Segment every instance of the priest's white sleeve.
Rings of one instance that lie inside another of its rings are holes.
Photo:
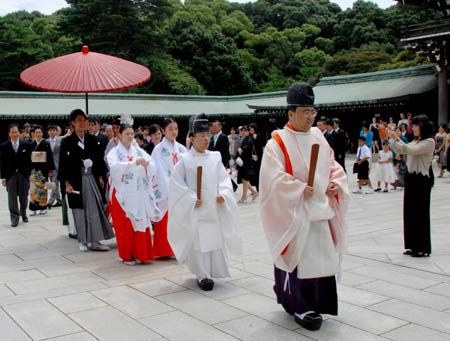
[[[301,230],[307,219],[304,207],[304,198],[303,194],[307,184],[299,180],[286,172],[284,156],[280,148],[275,140],[271,139],[267,144],[262,160],[260,175],[260,212],[262,223],[275,265],[282,270],[290,272],[294,270],[298,263],[299,259],[299,250],[297,241],[289,245]],[[283,256],[281,254],[289,244],[288,250]]]
[[[168,240],[172,248],[179,263],[183,264],[192,246],[197,225],[197,214],[195,210],[196,197],[196,193],[187,186],[185,165],[182,158],[175,166],[170,179],[168,205],[169,203],[168,228]]]
[[[218,194],[224,198],[224,203],[218,205],[218,210],[223,236],[228,250],[234,254],[238,255],[242,255],[242,246],[240,228],[239,210],[235,199],[230,177],[224,167],[219,153],[216,153],[220,156],[216,160],[216,166],[217,170],[219,187],[218,190]]]

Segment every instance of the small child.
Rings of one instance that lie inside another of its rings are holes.
[[[388,187],[389,183],[393,182],[397,179],[393,165],[393,154],[390,150],[388,142],[383,142],[383,150],[379,152],[378,160],[372,174],[373,174],[373,179],[377,181],[377,187],[374,191],[381,191],[381,182],[384,182],[385,187],[383,192],[387,192],[389,191]]]
[[[358,194],[362,193],[362,184],[367,180],[368,188],[365,192],[366,194],[370,194],[374,193],[371,182],[369,178],[369,160],[372,156],[371,152],[369,148],[366,144],[366,139],[363,135],[358,138],[358,144],[359,146],[357,152],[357,160],[356,162],[357,166],[358,184],[358,188],[352,191]]]
[[[197,276],[197,285],[203,290],[208,291],[213,289],[214,285],[212,277],[221,278],[230,276],[228,266],[227,248],[231,251],[239,253],[241,243],[239,229],[238,208],[234,196],[230,177],[223,166],[220,153],[207,150],[210,140],[208,120],[204,114],[195,116],[190,119],[191,148],[187,153],[183,154],[180,160],[174,168],[170,181],[169,189],[169,208],[168,239],[180,265],[186,261],[188,269]],[[202,169],[201,184],[201,197],[197,198],[197,170],[200,165]]]

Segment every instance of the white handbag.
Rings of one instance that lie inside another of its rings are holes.
[[[240,167],[242,167],[244,163],[241,157],[237,157],[236,160],[236,164]]]

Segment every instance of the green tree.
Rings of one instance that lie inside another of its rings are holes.
[[[31,27],[30,22],[33,18],[21,12],[13,15],[7,16],[0,18],[0,57],[2,61],[0,65],[0,88],[7,90],[22,90],[26,87],[20,83],[19,78],[20,73],[25,69],[30,66],[43,61],[49,58],[53,57],[53,51],[51,46],[43,42],[40,36],[33,31]],[[19,19],[22,15],[25,19]],[[35,18],[40,16],[33,16]]]

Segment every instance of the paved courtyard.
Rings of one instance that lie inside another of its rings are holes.
[[[225,281],[217,280],[214,292],[203,292],[196,287],[193,276],[173,260],[156,261],[151,264],[132,267],[121,264],[113,241],[108,244],[114,248],[107,253],[79,252],[76,241],[68,238],[66,229],[60,225],[61,213],[59,208],[50,210],[47,216],[30,217],[29,224],[20,223],[16,229],[10,227],[5,189],[0,190],[0,341],[19,340],[57,340],[61,341],[116,340],[284,340],[348,340],[363,341],[374,340],[421,341],[450,340],[450,178],[437,179],[432,195],[432,230],[433,252],[431,258],[413,258],[402,255],[402,190],[364,195],[353,194],[348,215],[349,249],[343,263],[344,271],[342,281],[339,285],[339,317],[328,317],[319,332],[309,332],[301,328],[276,303],[272,289],[273,268],[255,203],[239,206],[242,225],[245,254],[231,260],[231,278]],[[350,188],[355,188],[355,177],[350,175]],[[349,158],[347,168],[351,169],[352,162]]]

